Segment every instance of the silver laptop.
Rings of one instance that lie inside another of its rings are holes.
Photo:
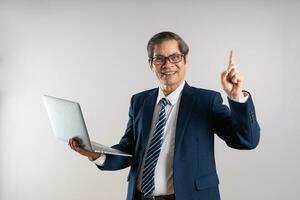
[[[43,100],[47,111],[51,126],[55,135],[55,137],[64,141],[68,142],[70,138],[76,138],[79,142],[81,146],[87,150],[99,152],[107,154],[126,156],[131,157],[131,155],[123,152],[95,142],[91,142],[89,137],[88,132],[79,103],[47,95],[42,95]]]

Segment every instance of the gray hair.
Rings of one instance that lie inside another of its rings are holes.
[[[161,32],[154,35],[149,41],[147,45],[147,50],[149,59],[150,58],[152,58],[154,53],[154,49],[155,45],[160,44],[165,41],[169,40],[173,40],[173,39],[177,41],[179,50],[182,54],[187,55],[189,51],[189,47],[188,46],[182,38],[178,35],[172,32],[168,32],[164,31],[166,32]]]

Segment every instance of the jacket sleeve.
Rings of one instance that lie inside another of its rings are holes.
[[[241,103],[233,101],[228,98],[230,109],[224,104],[220,93],[216,93],[213,98],[212,105],[213,128],[215,133],[222,139],[225,141],[228,146],[237,149],[252,149],[256,148],[259,142],[260,134],[260,128],[256,118],[255,110],[253,102],[250,93],[246,91],[243,91],[249,93],[249,98],[245,103]]]
[[[133,98],[132,96],[129,111],[129,118],[125,132],[118,144],[112,146],[112,148],[114,148],[127,153],[133,155],[135,146],[135,141],[133,125],[134,118],[133,115]],[[132,157],[127,157],[123,156],[113,155],[106,154],[106,158],[104,164],[101,166],[97,165],[97,167],[101,170],[117,170],[125,168],[131,165],[132,159]]]

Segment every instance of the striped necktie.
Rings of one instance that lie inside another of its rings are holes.
[[[163,135],[165,127],[166,121],[166,113],[165,108],[168,103],[169,105],[169,102],[165,97],[160,100],[161,107],[158,118],[153,135],[152,136],[151,142],[148,148],[147,154],[145,160],[144,168],[142,178],[142,184],[141,186],[142,192],[145,197],[149,197],[152,193],[154,189],[154,174],[155,168],[157,163],[161,148],[163,139]]]

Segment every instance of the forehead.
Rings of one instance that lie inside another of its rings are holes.
[[[156,56],[154,55],[161,55],[168,56],[175,53],[180,53],[179,46],[178,48],[178,43],[177,41],[172,39],[173,40],[167,40],[162,42],[162,43],[155,45],[153,53],[155,53],[152,55]]]

